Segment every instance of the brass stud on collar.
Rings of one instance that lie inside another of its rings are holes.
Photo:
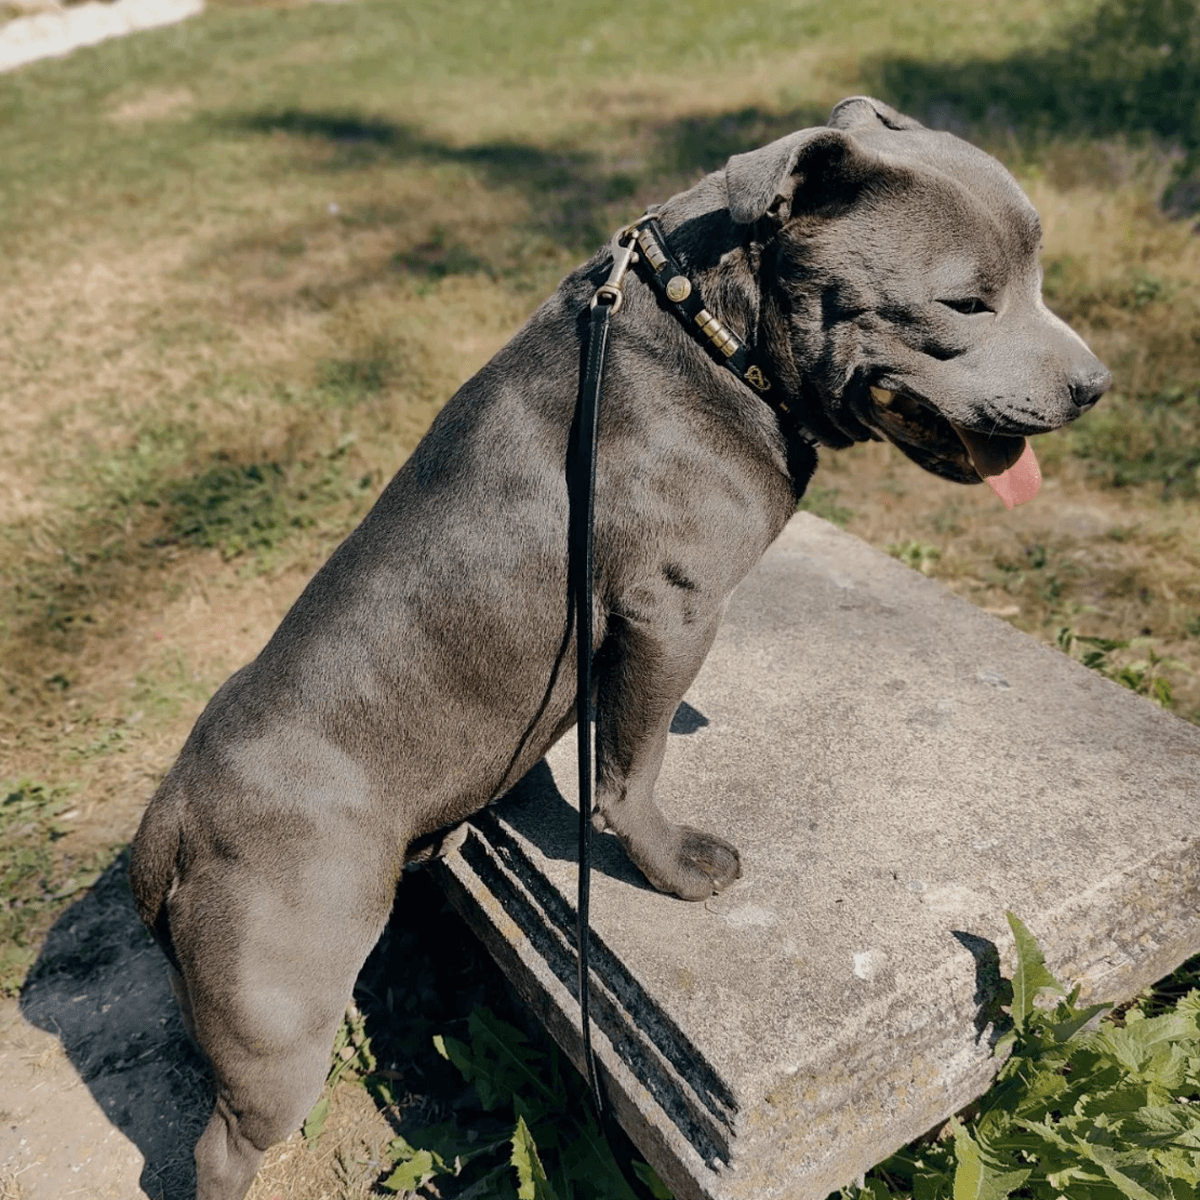
[[[691,294],[692,289],[689,279],[678,275],[671,278],[666,285],[666,293],[671,302],[681,302]]]
[[[666,257],[653,236],[648,229],[642,228],[637,235],[637,241],[650,265],[655,272],[660,271],[667,263]]]

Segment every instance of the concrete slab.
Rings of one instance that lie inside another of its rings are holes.
[[[620,1121],[681,1200],[820,1200],[984,1091],[997,1066],[990,1049],[999,977],[1014,965],[1004,910],[1014,910],[1040,939],[1051,969],[1090,999],[1126,998],[1200,949],[1200,731],[987,615],[935,583],[814,517],[798,515],[735,596],[716,644],[678,716],[656,795],[668,815],[731,836],[743,853],[744,879],[713,902],[691,905],[650,891],[610,837],[599,837],[593,903],[599,1060]],[[574,957],[575,843],[573,741],[569,736],[512,794],[476,820],[462,849],[438,868],[446,888],[569,1055],[580,1062]]]

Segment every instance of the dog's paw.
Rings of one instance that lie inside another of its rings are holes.
[[[670,890],[684,899],[693,900],[704,900],[721,891],[741,876],[740,857],[735,847],[715,836],[688,826],[682,826],[679,831],[680,838],[673,883]]]

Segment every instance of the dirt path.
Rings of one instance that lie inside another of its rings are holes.
[[[120,36],[181,21],[203,10],[204,0],[115,0],[105,3],[95,0],[65,8],[55,0],[34,0],[17,6],[28,10],[27,15],[19,16],[0,26],[0,72],[11,70],[45,58],[62,56],[77,48]]]
[[[20,1001],[6,1001],[0,1015],[0,1095],[5,1096],[3,1125],[0,1129],[0,1180],[22,1200],[155,1196],[158,1183],[170,1196],[172,1183],[179,1183],[187,1133],[202,1122],[205,1103],[203,1069],[193,1055],[175,1010],[159,952],[141,931],[118,864],[85,898],[66,912],[47,938],[36,979],[28,984]]]

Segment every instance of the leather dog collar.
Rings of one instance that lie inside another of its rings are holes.
[[[797,426],[797,420],[783,389],[767,370],[761,358],[744,342],[706,308],[697,286],[689,278],[671,251],[664,234],[653,215],[646,215],[627,229],[640,251],[631,264],[644,275],[690,333],[703,343],[717,362],[726,368],[761,397],[776,413],[786,435],[800,434],[810,440]]]

